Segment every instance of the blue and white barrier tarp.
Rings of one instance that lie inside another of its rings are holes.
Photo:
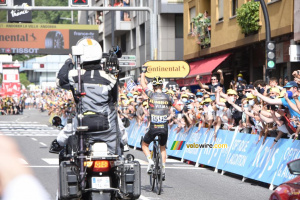
[[[279,185],[296,177],[291,175],[287,167],[287,162],[300,158],[300,141],[298,140],[294,141],[286,139],[281,139],[272,147],[275,138],[270,137],[269,136],[263,144],[263,138],[258,143],[258,135],[245,134],[234,131],[219,130],[217,134],[216,141],[214,139],[214,128],[209,131],[205,128],[202,128],[198,133],[197,131],[198,127],[193,127],[187,133],[183,129],[178,132],[176,131],[177,125],[173,125],[169,130],[167,146],[167,155],[177,157],[183,160],[189,160],[201,164],[211,166],[226,171],[240,175],[247,178],[275,185]],[[146,124],[138,125],[135,120],[131,120],[131,125],[127,128],[128,136],[128,144],[135,147],[140,147],[141,136],[145,135]],[[174,149],[182,149],[180,150],[172,150],[173,145],[180,143],[184,145],[180,148],[173,148]],[[152,144],[148,147],[152,150]]]

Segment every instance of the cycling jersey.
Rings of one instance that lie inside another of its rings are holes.
[[[150,128],[161,129],[167,129],[167,120],[170,106],[174,104],[174,100],[168,95],[164,93],[160,93],[151,91],[152,90],[147,89],[145,92],[149,98],[148,103],[149,103],[150,119]]]
[[[150,126],[149,131],[145,134],[144,138],[144,142],[148,144],[152,142],[156,135],[161,135],[161,138],[160,145],[163,146],[166,144],[168,135],[168,122],[167,120],[170,106],[174,104],[174,100],[168,95],[164,93],[162,93],[154,92],[146,88],[145,92],[149,98],[148,103],[149,103],[150,119]]]

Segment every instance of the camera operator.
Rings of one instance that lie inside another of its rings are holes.
[[[121,137],[119,133],[119,127],[117,127],[117,112],[116,105],[118,97],[117,94],[118,87],[117,86],[117,80],[114,74],[108,72],[108,70],[101,64],[102,54],[102,49],[99,43],[93,39],[85,39],[78,40],[76,46],[83,49],[83,55],[80,55],[81,75],[81,87],[83,93],[78,94],[78,70],[74,70],[72,60],[68,59],[65,64],[58,73],[58,78],[57,82],[59,86],[65,89],[72,89],[76,104],[78,101],[78,97],[82,95],[82,105],[81,109],[83,115],[82,124],[84,126],[88,126],[88,131],[85,135],[89,144],[92,144],[96,142],[106,142],[110,154],[121,155],[120,141]],[[66,137],[58,137],[57,141],[62,146],[67,143]],[[76,130],[77,120],[73,119],[74,130]],[[68,131],[65,126],[64,133],[66,134]]]

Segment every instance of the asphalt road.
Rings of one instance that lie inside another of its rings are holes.
[[[162,194],[158,196],[150,190],[149,177],[146,173],[147,163],[145,157],[140,150],[136,150],[130,149],[129,153],[133,154],[137,160],[142,164],[142,194],[140,198],[144,200],[149,199],[153,200],[158,199],[168,200],[181,199],[226,200],[231,199],[258,200],[268,199],[272,191],[268,189],[268,185],[266,184],[249,180],[242,182],[242,177],[227,173],[224,175],[217,173],[211,168],[203,168],[183,163],[178,160],[169,158],[166,167],[166,180],[163,184]],[[57,155],[48,153],[49,146],[52,140],[55,139],[59,131],[54,128],[49,126],[48,117],[46,113],[41,113],[37,110],[25,110],[24,115],[7,116],[0,116],[0,134],[7,135],[14,138],[26,159],[21,160],[25,167],[30,167],[42,184],[50,194],[52,199],[55,199],[58,177],[57,173],[58,169],[58,159]]]

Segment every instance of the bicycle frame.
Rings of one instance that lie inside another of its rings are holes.
[[[160,137],[159,135],[157,140],[156,137],[153,141],[153,150],[151,153],[151,157],[152,157],[154,162],[154,166],[152,169],[152,173],[150,176],[150,183],[152,187],[152,192],[154,189],[156,183],[156,192],[159,196],[161,194],[162,182],[162,159],[159,142],[160,142]]]

